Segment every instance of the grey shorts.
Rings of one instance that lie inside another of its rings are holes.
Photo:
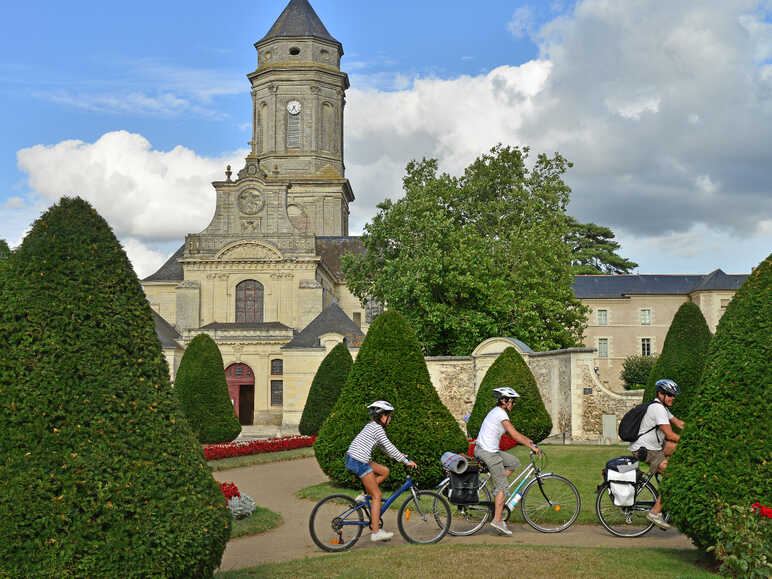
[[[507,452],[502,451],[490,452],[483,450],[476,445],[474,455],[485,463],[489,470],[493,479],[495,487],[494,496],[500,492],[506,493],[508,485],[506,470],[512,471],[516,469],[520,466],[520,461],[514,456]]]
[[[645,461],[650,467],[650,471],[654,472],[658,471],[659,465],[667,458],[663,450],[655,450],[647,449],[647,452]]]

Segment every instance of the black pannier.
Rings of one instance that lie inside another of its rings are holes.
[[[478,502],[479,470],[473,466],[469,466],[464,473],[458,474],[450,471],[450,485],[448,495],[449,501],[453,504],[469,504]]]

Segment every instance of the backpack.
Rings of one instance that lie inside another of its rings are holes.
[[[656,425],[644,433],[639,434],[641,423],[650,405],[659,401],[655,399],[649,402],[638,405],[627,412],[622,418],[619,425],[618,432],[619,437],[622,441],[629,442],[635,442],[641,436],[655,429]]]
[[[450,486],[448,494],[449,501],[453,504],[466,504],[477,503],[479,500],[478,494],[479,478],[478,469],[473,466],[469,466],[464,473],[460,474],[450,471]]]

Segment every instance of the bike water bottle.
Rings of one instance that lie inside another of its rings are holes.
[[[509,508],[511,512],[518,503],[522,497],[522,495],[519,491],[513,495],[506,504],[508,508]]]

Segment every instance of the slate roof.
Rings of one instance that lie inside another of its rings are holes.
[[[364,339],[364,335],[361,330],[345,313],[335,302],[326,308],[282,349],[321,347],[320,336],[327,333],[337,333],[344,336],[347,344],[352,347],[359,347]]]
[[[184,279],[184,275],[182,265],[178,260],[182,258],[184,253],[184,243],[161,267],[160,269],[151,275],[143,279],[142,281],[181,281]]]
[[[316,236],[316,254],[319,255],[328,268],[339,280],[343,280],[342,261],[342,256],[346,253],[351,253],[360,255],[365,253],[365,249],[359,237],[353,236]]]
[[[580,299],[598,298],[622,298],[630,294],[643,295],[685,295],[698,291],[723,290],[737,290],[747,277],[746,273],[729,275],[718,269],[706,275],[575,275],[572,286],[575,296]]]
[[[269,31],[263,38],[256,43],[258,45],[268,40],[283,37],[312,37],[336,43],[340,48],[341,44],[336,39],[332,37],[310,4],[307,0],[291,0]]]
[[[151,309],[154,321],[156,333],[163,348],[177,348],[182,349],[182,346],[177,342],[181,337],[174,327],[167,322],[157,313]]]

